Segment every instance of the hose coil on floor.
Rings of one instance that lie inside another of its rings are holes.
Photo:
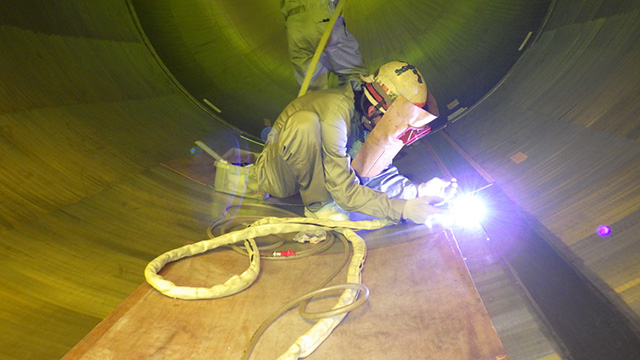
[[[353,230],[375,230],[393,224],[390,220],[347,222],[296,217],[288,218],[267,217],[253,223],[247,228],[230,232],[217,237],[184,246],[170,251],[157,257],[148,264],[144,272],[147,282],[161,293],[172,298],[187,299],[212,299],[233,295],[247,288],[257,279],[260,269],[260,254],[254,238],[270,235],[320,230],[339,232],[353,247],[353,254],[347,272],[347,285],[342,285],[343,292],[332,310],[340,308],[351,309],[359,294],[368,295],[368,289],[361,284],[361,272],[366,256],[366,246],[364,240]],[[243,241],[251,264],[242,274],[233,276],[224,283],[208,288],[199,287],[179,286],[157,274],[167,263],[209,251],[218,247],[237,244]],[[350,310],[333,312],[318,320],[309,331],[297,339],[279,359],[296,359],[310,355],[331,333],[335,329]],[[248,358],[250,350],[244,354]],[[306,299],[295,299],[299,302]]]

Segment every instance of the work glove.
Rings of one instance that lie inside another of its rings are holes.
[[[437,219],[440,215],[444,216],[449,213],[447,209],[435,206],[433,205],[443,203],[444,199],[443,197],[433,196],[424,196],[409,200],[405,204],[403,211],[402,218],[413,222],[417,224],[432,224],[437,221]]]
[[[435,177],[430,180],[426,182],[422,183],[418,185],[418,197],[431,196],[435,196],[443,198],[443,201],[449,201],[455,194],[457,190],[458,185],[456,179],[452,179],[449,181],[444,180],[437,177]]]

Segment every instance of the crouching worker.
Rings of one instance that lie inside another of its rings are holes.
[[[337,220],[349,220],[348,212],[357,212],[394,221],[409,220],[420,225],[430,221],[433,215],[446,211],[431,204],[442,202],[446,188],[452,183],[436,178],[422,184],[415,184],[400,174],[390,162],[400,149],[428,132],[428,123],[436,118],[438,113],[435,102],[428,93],[426,83],[420,72],[411,64],[395,61],[381,66],[373,75],[351,82],[342,89],[332,89],[310,92],[292,101],[277,118],[256,163],[256,176],[261,190],[275,197],[287,197],[300,193],[307,217]]]

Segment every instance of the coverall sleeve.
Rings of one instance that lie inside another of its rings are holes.
[[[372,189],[384,192],[391,198],[395,198],[409,200],[418,197],[418,186],[412,181],[401,174],[395,166],[390,165],[378,175],[371,177],[360,177],[360,183]]]
[[[347,153],[347,122],[343,119],[324,119],[321,124],[321,132],[324,156],[323,161],[326,185],[328,191],[339,206],[348,211],[354,211],[380,218],[385,218],[395,221],[400,221],[406,200],[398,199],[392,199],[384,192],[371,189],[361,184],[350,164],[350,157]]]

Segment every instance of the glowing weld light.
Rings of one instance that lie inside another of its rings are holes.
[[[602,237],[606,237],[610,235],[611,233],[611,229],[609,226],[605,225],[600,225],[597,230],[598,235],[599,235]]]
[[[487,212],[486,206],[480,197],[476,195],[462,195],[451,201],[451,215],[456,223],[466,226],[476,225],[483,220]]]

